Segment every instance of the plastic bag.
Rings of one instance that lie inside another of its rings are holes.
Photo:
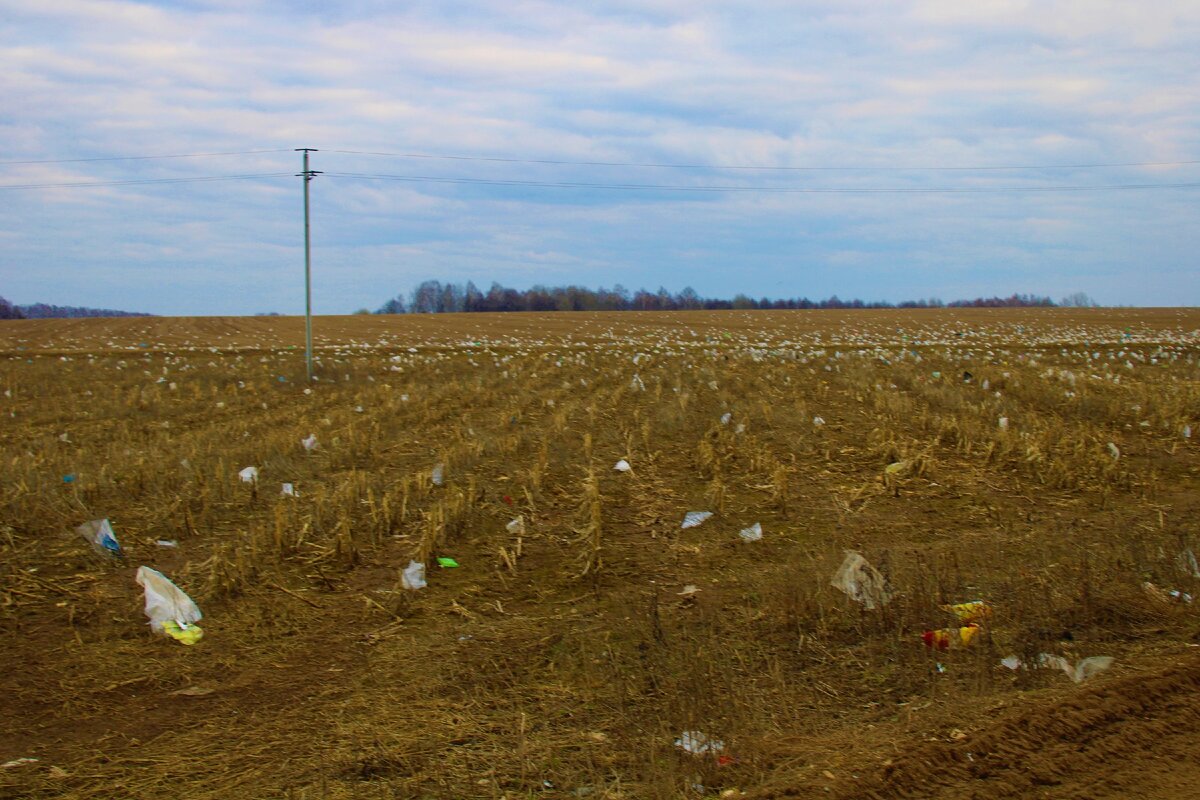
[[[427,586],[425,578],[425,563],[414,561],[410,561],[409,565],[402,571],[402,584],[404,589],[411,590],[418,590]]]
[[[76,531],[89,541],[97,552],[118,557],[123,557],[123,552],[108,519],[100,519],[87,522],[77,527]]]
[[[145,610],[151,629],[157,633],[169,635],[186,644],[194,644],[202,635],[202,630],[194,624],[202,618],[202,612],[189,596],[158,571],[145,566],[139,566],[136,576],[136,582],[144,588],[145,598]]]
[[[433,467],[431,474],[431,482],[436,486],[442,486],[444,483],[444,465],[439,463]]]
[[[842,591],[855,601],[861,603],[868,609],[874,609],[877,605],[881,606],[890,601],[892,594],[883,575],[866,561],[864,557],[855,551],[847,550],[845,559],[831,580],[831,584]]]
[[[1095,656],[1082,659],[1073,665],[1066,659],[1060,656],[1044,653],[1039,656],[1038,662],[1040,666],[1060,669],[1075,682],[1079,683],[1088,678],[1107,670],[1114,662],[1114,658],[1107,656]]]
[[[614,465],[614,470],[621,472],[627,472],[631,471],[631,467],[629,463],[625,460],[621,459]]]
[[[721,752],[724,748],[724,742],[718,739],[712,738],[701,731],[684,731],[674,742],[677,747],[691,754],[696,755]]]
[[[258,479],[258,469],[252,465],[241,470],[238,474],[242,482],[249,483],[256,483]]]
[[[942,610],[954,614],[963,625],[980,622],[989,619],[992,614],[992,609],[987,603],[981,600],[976,600],[957,604],[941,606]]]
[[[708,519],[713,516],[713,512],[701,511],[694,511],[686,513],[681,525],[681,530],[698,526]]]
[[[975,637],[980,632],[980,627],[974,623],[958,628],[949,628],[933,630],[927,630],[922,633],[921,637],[926,647],[931,649],[946,650],[953,647],[970,646]]]
[[[740,531],[739,535],[744,541],[751,542],[762,540],[763,532],[760,522],[756,522],[751,526]]]

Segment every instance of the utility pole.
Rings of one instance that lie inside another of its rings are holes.
[[[303,170],[296,176],[304,178],[304,227],[305,249],[305,280],[306,302],[305,325],[306,361],[307,380],[311,383],[313,378],[311,282],[311,257],[309,184],[313,177],[322,172],[309,169],[309,153],[318,151],[313,148],[297,148],[296,151],[303,153]]]

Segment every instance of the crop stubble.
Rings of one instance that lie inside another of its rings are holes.
[[[1200,312],[1166,310],[512,314],[318,319],[319,382],[304,394],[300,319],[143,319],[13,322],[0,327],[4,460],[0,478],[2,759],[40,759],[0,771],[0,797],[78,797],[689,797],[735,788],[757,796],[1067,797],[1168,796],[1196,772],[1186,743],[1196,720],[1196,613],[1189,604],[1165,602],[1142,584],[1197,594],[1200,581],[1180,568],[1179,553],[1196,548],[1198,450],[1182,431],[1199,420]],[[166,572],[202,605],[206,637],[193,649],[150,636],[131,574],[142,562]],[[845,548],[857,549],[888,575],[897,599],[866,612],[828,585]],[[929,654],[919,633],[951,622],[938,605],[980,598],[996,607],[978,645]],[[998,661],[1011,652],[1031,662],[1040,653],[1116,656],[1114,670],[1078,686],[1052,670],[1009,672]],[[72,528],[108,516],[129,556],[121,565],[92,556]],[[398,574],[411,558],[455,557],[459,569],[430,568],[428,589],[404,592]],[[681,753],[672,742],[686,729],[724,740],[724,759]],[[685,511],[718,512],[700,527],[679,530]],[[763,541],[741,542],[737,531],[759,521]],[[262,473],[256,488],[236,478],[250,464]],[[300,497],[279,497],[280,482],[293,482]],[[444,486],[429,480],[435,464],[445,465]]]

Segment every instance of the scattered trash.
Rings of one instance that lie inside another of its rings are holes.
[[[1181,570],[1193,577],[1200,578],[1200,564],[1198,564],[1196,554],[1189,548],[1187,548],[1180,553],[1178,559],[1178,563]]]
[[[69,484],[75,482],[76,478],[75,474],[67,474],[62,477],[63,483]]]
[[[111,555],[120,558],[124,555],[121,547],[110,524],[108,519],[88,521],[77,527],[76,531],[92,544],[93,548],[99,553]]]
[[[257,468],[258,467],[250,466],[241,470],[238,474],[242,482],[247,483],[257,483],[259,472]]]
[[[310,452],[318,447],[318,442],[315,434],[311,434],[306,438],[302,439],[301,443],[305,450]]]
[[[691,754],[696,755],[721,752],[724,748],[724,743],[720,740],[714,739],[701,732],[695,731],[684,731],[674,742],[675,746]]]
[[[690,585],[685,585],[681,591],[677,593],[680,596],[689,597],[694,595],[701,590],[694,584],[688,584]]]
[[[1182,591],[1177,589],[1165,590],[1150,582],[1144,582],[1142,585],[1144,591],[1150,599],[1164,605],[1174,605],[1180,602],[1185,603],[1191,603],[1193,598],[1191,594]]]
[[[1114,461],[1119,459],[1121,454],[1119,449],[1116,444],[1112,442],[1107,442],[1107,449]]]
[[[924,631],[921,635],[922,640],[928,649],[946,650],[952,647],[962,647],[969,646],[981,629],[979,625],[970,624],[959,628],[948,628]]]
[[[209,688],[197,686],[191,686],[186,688],[177,690],[170,693],[172,696],[191,697],[200,697],[212,694],[215,690]]]
[[[1073,665],[1063,657],[1050,654],[1042,653],[1039,657],[1039,666],[1050,668],[1059,668],[1075,682],[1079,683],[1110,668],[1115,659],[1108,656],[1095,656],[1083,659]]]
[[[281,483],[281,496],[299,497],[292,483]]]
[[[523,517],[518,517],[506,524],[506,530],[513,535],[524,535],[525,531],[525,527]]]
[[[940,606],[942,609],[955,615],[958,620],[965,625],[980,622],[990,618],[992,614],[992,608],[985,602],[981,600],[977,600],[957,604]]]
[[[0,769],[8,769],[18,767],[27,764],[40,762],[38,758],[22,757],[0,764]]]
[[[194,624],[202,618],[202,613],[191,598],[160,572],[145,566],[139,566],[135,581],[145,589],[145,612],[150,620],[150,627],[154,632],[168,635],[187,645],[195,644],[203,635],[203,630]]]
[[[645,391],[645,384],[639,375],[635,374],[630,383],[630,388],[635,391]]]
[[[853,600],[862,604],[868,609],[874,609],[877,605],[881,606],[890,601],[892,593],[883,575],[866,561],[864,557],[855,551],[847,550],[845,559],[831,580],[831,584],[845,593]]]
[[[998,427],[1002,430],[1007,430],[1009,426],[1009,421],[1007,417],[1000,417],[998,420]]]
[[[820,427],[826,424],[823,418],[819,416],[815,416],[813,419],[813,425],[816,427]]]
[[[728,425],[732,418],[732,414],[728,412],[725,412],[720,419],[721,425]]]
[[[760,522],[756,522],[751,526],[740,531],[739,535],[744,541],[751,542],[762,540],[763,532]]]
[[[1192,430],[1190,425],[1185,425],[1182,430],[1182,436],[1186,439],[1190,439],[1191,437]]]
[[[455,559],[447,557],[438,557],[437,560],[439,567],[444,568],[456,568],[460,566]]]
[[[686,513],[681,525],[681,529],[686,529],[698,526],[714,515],[712,512],[704,511],[694,511]]]
[[[620,472],[627,472],[631,471],[631,467],[627,460],[621,459],[615,465],[613,469]]]
[[[166,540],[160,539],[156,541],[156,545],[160,547],[171,548],[177,548],[179,543],[175,540]]]
[[[973,379],[973,375],[968,371],[963,371],[963,383],[970,383]]]
[[[444,482],[444,465],[440,463],[433,467],[431,474],[431,480],[434,486],[443,486]]]
[[[1001,660],[1001,665],[1011,670],[1018,670],[1023,666],[1023,662],[1015,655],[1010,655]]]
[[[427,586],[425,578],[425,563],[410,560],[409,564],[402,572],[402,585],[405,590],[418,590]]]

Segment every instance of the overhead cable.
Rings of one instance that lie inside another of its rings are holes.
[[[288,177],[295,176],[290,171],[281,173],[267,173],[215,176],[205,176],[186,178],[136,179],[109,181],[49,183],[35,184],[22,184],[0,185],[0,190],[39,189],[86,188],[138,185],[189,183]]]
[[[715,193],[842,194],[922,194],[945,193],[996,193],[1113,190],[1142,190],[1200,188],[1200,182],[1164,184],[1128,184],[1041,186],[977,187],[885,188],[782,187],[752,186],[606,183],[468,178],[464,177],[326,172],[326,177],[366,180],[385,180],[407,182],[549,188],[618,190],[704,192]]]
[[[61,159],[21,160],[0,161],[0,165],[22,165],[68,163],[81,163],[114,161],[175,159],[240,155],[270,153],[291,152],[291,149],[262,149],[256,150],[160,155],[119,156]]]
[[[859,165],[781,166],[602,161],[545,159],[367,151],[327,149],[325,153],[381,156],[414,159],[576,166],[635,167],[674,169],[748,170],[753,171],[969,171],[1090,169],[1103,168],[1180,166],[1200,164],[1200,160],[1149,162],[1117,162],[1101,163],[952,166],[867,166]]]

